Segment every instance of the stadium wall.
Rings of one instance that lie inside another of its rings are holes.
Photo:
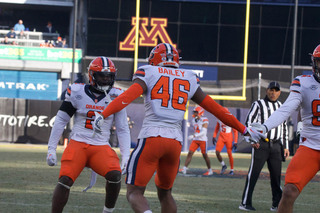
[[[49,139],[50,133],[53,126],[56,114],[62,102],[62,101],[33,100],[5,98],[0,98],[0,133],[0,142],[18,143],[47,144]],[[127,113],[130,118],[132,127],[131,129],[131,142],[133,148],[137,142],[138,135],[140,131],[144,117],[144,106],[140,103],[132,103],[127,108]],[[207,132],[209,150],[214,150],[214,147],[212,143],[212,137],[217,121],[216,117],[205,111],[205,116],[209,119],[208,134]],[[245,108],[235,108],[229,107],[230,112],[241,122],[244,123],[249,109]],[[192,134],[194,130],[190,124],[192,117],[192,113],[194,106],[190,105],[188,109],[188,118],[186,121],[187,131],[185,135]],[[240,135],[238,152],[250,152],[250,145],[242,141],[244,140]],[[70,129],[72,128],[69,124],[65,129],[59,143],[62,145],[65,138],[69,138]],[[297,116],[292,116],[291,126],[292,126],[290,133],[292,135],[294,130],[296,129],[295,125]],[[187,151],[191,141],[185,140],[182,151]],[[113,135],[112,136],[109,142],[114,146],[118,146],[117,142]]]

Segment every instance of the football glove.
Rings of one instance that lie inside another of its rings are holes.
[[[254,127],[256,130],[265,135],[268,131],[267,132],[267,127],[263,124],[257,123],[253,123],[252,122],[251,127]]]
[[[247,128],[247,132],[245,132],[249,134],[244,137],[246,142],[253,144],[254,143],[259,143],[259,141],[262,137],[264,139],[266,138],[265,134],[262,133],[254,127],[252,126],[251,126]]]
[[[300,136],[303,126],[302,121],[299,121],[297,124],[297,128],[296,135],[297,137],[301,137]]]
[[[188,140],[193,140],[194,136],[195,135],[190,135],[189,137],[188,135]]]
[[[48,150],[47,157],[46,162],[47,160],[47,164],[50,166],[54,166],[57,165],[57,160],[56,151],[54,150]]]
[[[104,117],[99,113],[95,111],[94,114],[95,112],[95,119],[92,126],[94,132],[93,135],[95,135],[95,133],[101,134],[102,130],[101,127],[104,121]]]
[[[237,143],[234,143],[232,148],[233,148],[234,151],[238,150],[237,149]]]
[[[213,145],[216,145],[217,140],[215,140],[217,139],[213,137],[212,140]]]
[[[121,166],[122,175],[125,175],[126,174],[126,170],[128,161],[128,159],[122,159],[121,161],[120,168]]]
[[[89,185],[84,189],[83,188],[83,192],[85,192],[94,186],[96,182],[97,178],[97,173],[92,170],[91,171],[91,177]]]

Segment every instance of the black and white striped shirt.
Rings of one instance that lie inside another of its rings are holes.
[[[254,102],[251,107],[247,116],[246,122],[246,126],[250,126],[253,123],[260,123],[262,124],[270,117],[272,113],[278,109],[283,104],[279,101],[275,101],[275,102],[269,100],[266,95],[265,99],[261,99]],[[273,129],[267,133],[267,138],[272,141],[273,140],[280,140],[286,150],[287,149],[289,148],[288,141],[288,131],[286,121],[274,129]]]

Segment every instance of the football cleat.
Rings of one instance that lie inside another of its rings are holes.
[[[187,169],[187,167],[183,167],[182,169],[179,169],[179,173],[180,172],[184,174],[188,173],[187,172],[188,167]]]
[[[202,175],[206,176],[213,175],[213,173],[212,169],[207,169],[209,170]]]
[[[223,174],[227,168],[227,166],[225,165],[223,165],[221,171],[220,175],[221,174]]]

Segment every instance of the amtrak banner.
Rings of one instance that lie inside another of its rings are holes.
[[[4,70],[0,70],[0,97],[15,98],[31,99],[46,100],[57,100],[58,94],[58,73],[52,72],[42,72],[24,71]]]

